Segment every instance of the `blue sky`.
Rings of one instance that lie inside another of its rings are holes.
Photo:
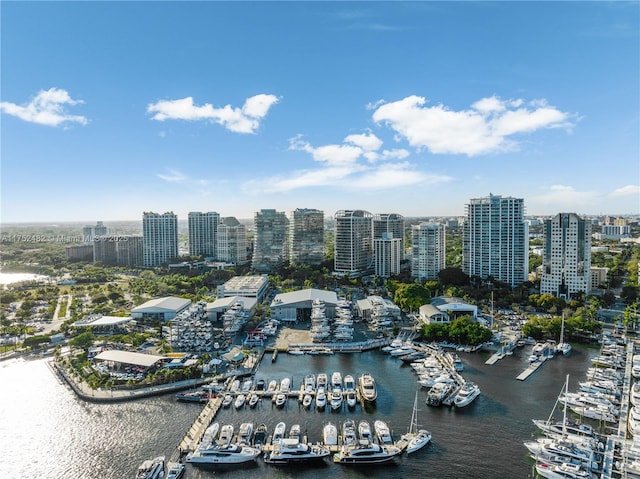
[[[640,83],[639,2],[51,2],[1,2],[1,99],[2,222],[140,220],[143,211],[174,211],[183,220],[189,211],[217,211],[223,216],[249,218],[259,209],[319,208],[328,216],[343,208],[417,216],[462,215],[469,199],[494,194],[524,198],[528,214],[638,214],[640,210]]]

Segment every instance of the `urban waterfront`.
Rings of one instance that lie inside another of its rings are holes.
[[[16,359],[0,362],[0,382],[3,386],[0,401],[0,443],[5,457],[12,458],[3,466],[9,478],[133,478],[138,465],[144,460],[158,455],[175,456],[178,445],[201,410],[201,405],[177,402],[173,394],[118,404],[93,404],[79,399],[51,372],[43,359]],[[447,407],[434,408],[424,405],[425,391],[420,389],[419,424],[433,433],[432,444],[410,457],[404,455],[388,466],[353,468],[327,463],[318,467],[275,467],[264,464],[261,459],[250,466],[214,471],[188,467],[187,478],[227,477],[231,478],[334,477],[360,477],[393,478],[414,477],[491,479],[532,477],[532,466],[523,443],[537,433],[531,419],[548,417],[562,388],[566,375],[570,374],[570,390],[576,390],[598,349],[575,346],[570,358],[557,357],[547,362],[525,382],[515,379],[528,363],[529,346],[493,365],[485,365],[486,353],[460,354],[465,366],[462,376],[479,384],[483,393],[470,407],[461,410]],[[358,405],[354,412],[306,411],[292,397],[284,409],[277,409],[266,399],[255,409],[222,409],[214,419],[221,423],[232,423],[237,428],[243,422],[265,423],[271,431],[277,422],[299,423],[312,441],[320,441],[323,424],[329,421],[339,425],[345,418],[385,419],[397,439],[408,428],[417,384],[412,368],[378,350],[360,354],[337,354],[330,356],[293,356],[282,354],[273,364],[266,355],[255,377],[269,380],[292,376],[294,389],[298,387],[307,373],[339,371],[356,376],[368,370],[376,377],[379,394],[375,409],[366,412]]]

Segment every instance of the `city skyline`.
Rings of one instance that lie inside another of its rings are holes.
[[[316,208],[329,217],[344,209],[400,214],[406,217],[462,216],[470,199],[492,195],[523,198],[527,216],[573,212],[579,215],[640,215],[639,83],[640,79],[639,4],[635,2],[254,2],[203,2],[8,2],[3,2],[1,22],[3,49],[0,118],[2,129],[2,223],[121,221],[141,220],[142,211],[173,212],[183,221],[191,211],[214,211],[225,217],[249,218],[262,209]]]

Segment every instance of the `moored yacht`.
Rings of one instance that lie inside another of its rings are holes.
[[[536,463],[536,471],[541,476],[548,479],[570,479],[591,478],[592,474],[579,465],[565,462],[560,464],[545,462]]]
[[[261,450],[253,447],[236,444],[229,444],[227,445],[217,445],[207,449],[195,452],[187,456],[186,462],[196,465],[232,464],[238,464],[248,462],[256,459],[260,455]]]
[[[455,396],[453,402],[456,407],[464,407],[470,404],[480,395],[480,389],[478,385],[472,382],[466,381],[462,386]]]
[[[362,397],[365,401],[370,402],[374,402],[377,398],[377,389],[375,381],[372,375],[368,373],[363,373],[359,378],[358,383]]]
[[[338,445],[338,436],[337,427],[333,423],[329,422],[323,426],[323,444],[328,446],[333,445]]]
[[[297,439],[286,438],[282,440],[269,452],[264,455],[264,462],[271,464],[283,464],[302,463],[318,461],[329,455],[330,451],[326,447],[318,445],[311,445],[301,442]]]
[[[162,479],[164,475],[165,467],[165,456],[159,456],[155,458],[150,460],[146,460],[138,467],[135,478],[138,479]]]
[[[375,420],[374,423],[374,430],[379,442],[382,444],[392,444],[393,440],[387,423],[382,420]]]
[[[186,468],[183,464],[179,463],[172,463],[174,464],[170,464],[166,478],[167,479],[181,479],[184,477]]]
[[[352,445],[343,445],[338,453],[334,454],[333,458],[335,463],[346,464],[375,464],[388,462],[401,453],[401,451],[396,445],[380,445],[373,442],[360,441]]]

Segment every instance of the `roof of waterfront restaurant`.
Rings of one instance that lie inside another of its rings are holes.
[[[131,310],[132,313],[140,313],[160,311],[173,311],[178,312],[191,304],[191,300],[183,298],[175,297],[170,296],[170,297],[157,298],[148,301],[136,307]]]
[[[163,356],[161,356],[120,350],[108,350],[102,352],[95,356],[96,361],[97,360],[111,361],[145,367],[149,367],[161,360],[167,359]]]
[[[329,291],[311,288],[302,290],[284,293],[281,293],[275,296],[270,306],[273,307],[284,307],[298,303],[312,301],[315,299],[320,299],[326,303],[335,305],[338,303],[337,294],[333,291]]]
[[[234,296],[230,296],[228,297],[224,297],[217,299],[214,302],[208,303],[207,302],[206,309],[208,311],[220,309],[227,309],[237,303],[241,303],[244,310],[250,310],[257,304],[257,299],[252,297]]]
[[[114,316],[90,315],[80,320],[75,322],[72,326],[81,327],[95,327],[114,326],[127,323],[132,320],[131,316],[124,317]]]

